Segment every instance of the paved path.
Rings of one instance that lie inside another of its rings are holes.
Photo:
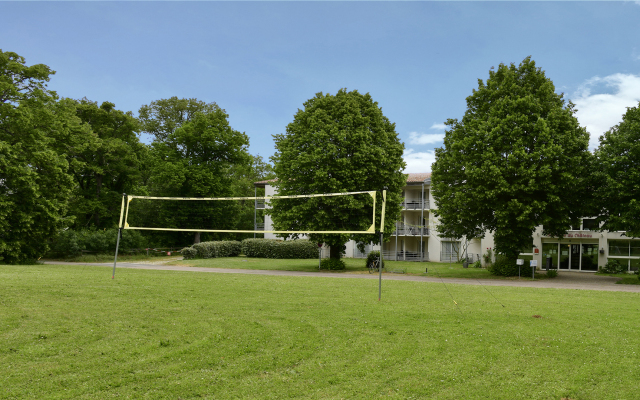
[[[619,278],[607,276],[602,276],[591,273],[562,271],[554,279],[535,280],[525,279],[515,280],[448,278],[443,278],[394,274],[386,273],[381,277],[385,280],[412,281],[423,282],[444,282],[448,284],[525,287],[588,290],[629,292],[640,293],[640,285],[624,285],[616,284]],[[213,268],[166,265],[157,262],[139,263],[127,263],[123,262],[117,264],[117,268],[198,272],[281,276],[292,276],[359,279],[379,279],[377,274],[342,273],[285,271],[273,270],[256,270]],[[45,264],[113,267],[113,263],[78,263],[45,261]]]

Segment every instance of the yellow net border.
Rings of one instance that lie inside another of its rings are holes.
[[[158,197],[146,196],[124,195],[122,199],[121,212],[119,222],[119,226],[124,229],[139,230],[169,231],[190,232],[240,233],[262,233],[285,234],[308,234],[312,233],[323,234],[375,234],[376,191],[361,191],[357,192],[332,193],[305,195],[279,196],[239,197],[199,198],[175,197]],[[368,193],[373,199],[372,224],[366,231],[313,231],[309,230],[297,231],[257,230],[223,230],[201,229],[161,228],[135,227],[129,225],[127,221],[128,220],[129,204],[132,200],[137,199],[164,200],[188,200],[209,201],[242,200],[259,200],[304,198],[319,197],[342,196],[360,194],[365,194]],[[380,231],[382,231],[384,226],[384,217],[386,201],[386,190],[382,190],[383,198]],[[127,198],[126,205],[124,199]]]

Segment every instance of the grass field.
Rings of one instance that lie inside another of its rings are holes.
[[[70,398],[271,399],[282,398],[343,399],[395,398],[402,399],[637,399],[640,368],[640,294],[632,293],[475,286],[395,281],[383,281],[383,300],[378,302],[376,280],[263,276],[121,269],[112,281],[109,267],[41,266],[0,266],[0,398]]]

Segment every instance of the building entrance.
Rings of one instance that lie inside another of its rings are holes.
[[[551,257],[553,268],[557,268],[561,270],[590,271],[597,271],[598,244],[594,243],[543,243],[543,258],[542,262],[544,266],[547,257]]]

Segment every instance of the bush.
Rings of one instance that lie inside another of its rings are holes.
[[[493,255],[492,249],[491,248],[487,248],[487,252],[484,254],[482,256],[486,266],[492,263]]]
[[[472,267],[475,268],[482,268],[482,264],[480,260],[478,260],[472,264]]]
[[[515,262],[515,260],[510,260],[506,257],[501,255],[496,257],[495,262],[487,267],[488,271],[493,275],[502,276],[518,276],[519,270],[519,266]],[[520,268],[520,276],[531,276],[532,270],[530,266],[526,265],[522,265]]]
[[[600,268],[600,272],[610,274],[618,274],[627,272],[627,267],[622,265],[618,260],[609,260],[604,266]]]
[[[51,253],[56,256],[63,256],[72,257],[79,256],[84,248],[82,244],[79,239],[79,236],[77,232],[72,230],[65,230],[59,234],[52,244],[50,252]]]
[[[203,242],[195,244],[190,248],[195,249],[197,258],[201,258],[232,257],[237,256],[241,253],[242,245],[240,241],[211,241],[207,242]]]
[[[320,264],[322,269],[333,270],[342,270],[346,269],[346,264],[341,259],[337,259],[328,258],[321,260]]]
[[[547,269],[547,274],[546,274],[548,278],[554,278],[558,276],[558,272],[557,269],[549,269],[548,271]]]
[[[380,256],[380,252],[378,251],[371,251],[368,255],[366,261],[366,268],[370,268],[370,264],[371,265],[376,261],[378,260]],[[384,261],[383,259],[382,268],[384,268]]]
[[[70,229],[60,232],[51,244],[51,249],[50,254],[54,256],[65,257],[75,257],[80,255],[84,251],[88,251],[98,253],[115,253],[118,232],[117,228],[102,230],[90,229],[75,231]],[[134,248],[144,248],[146,243],[145,239],[139,231],[131,230],[123,230],[119,248],[122,250]]]
[[[248,257],[279,259],[309,259],[318,257],[318,247],[316,243],[308,240],[295,240],[283,241],[271,239],[246,239],[242,241],[242,253]]]
[[[197,250],[192,247],[189,247],[182,249],[181,252],[182,255],[185,260],[192,259],[196,258],[198,254]]]

